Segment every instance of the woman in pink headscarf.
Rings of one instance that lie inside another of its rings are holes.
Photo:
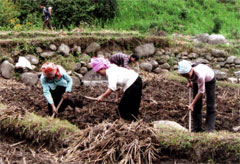
[[[109,64],[111,63],[107,60],[103,58],[92,58],[91,60],[91,64],[95,72],[96,72],[103,76],[107,76],[108,80],[108,88],[103,94],[98,97],[98,101],[102,101],[105,97],[109,96],[112,92],[118,92],[118,86],[122,87],[124,92],[123,96],[118,106],[118,110],[120,115],[123,119],[129,120],[131,121],[136,119],[139,113],[139,109],[141,100],[142,90],[142,81],[140,77],[135,71],[120,67],[114,64]],[[118,102],[119,94],[116,94],[116,102]]]

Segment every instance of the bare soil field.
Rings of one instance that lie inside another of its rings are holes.
[[[143,93],[140,111],[139,119],[148,124],[158,120],[170,120],[175,121],[187,128],[188,126],[188,119],[182,120],[182,117],[187,113],[188,97],[188,90],[185,84],[179,82],[166,79],[164,75],[145,74],[142,74],[143,80]],[[93,87],[85,86],[81,86],[78,88],[74,88],[71,94],[71,98],[78,100],[80,112],[78,115],[68,107],[64,112],[58,114],[58,118],[67,120],[78,127],[80,129],[84,129],[95,126],[105,121],[112,123],[119,118],[116,111],[118,105],[104,102],[98,103],[98,102],[82,98],[81,96],[87,96],[96,97],[105,91],[106,87],[101,87],[97,86]],[[13,80],[0,79],[1,86],[0,89],[0,102],[6,105],[17,108],[19,112],[26,110],[45,117],[48,115],[47,102],[43,95],[41,85],[30,87]],[[34,149],[34,144],[32,148],[25,142],[14,138],[10,138],[3,135],[0,141],[0,157],[4,162],[9,161],[12,163],[24,163],[23,158],[26,163],[54,163],[54,158],[51,158],[51,153],[43,148]],[[217,131],[221,130],[232,131],[232,127],[239,126],[240,120],[239,109],[240,105],[238,91],[234,88],[217,86],[216,93],[216,107],[217,111],[216,124],[216,129]],[[206,109],[204,105],[203,110],[203,124]],[[113,101],[114,99],[114,95],[112,95],[107,99]],[[170,163],[175,162],[170,159],[166,160]],[[189,161],[183,160],[179,162],[191,162]]]

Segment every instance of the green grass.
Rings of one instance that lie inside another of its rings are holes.
[[[214,0],[198,0],[200,1],[190,0],[187,1],[183,0],[118,0],[119,12],[115,18],[111,21],[106,24],[106,28],[112,29],[123,30],[136,30],[144,32],[163,30],[169,33],[197,34],[202,33],[220,33],[225,35],[228,37],[239,37],[240,28],[240,24],[239,19],[240,14],[237,9],[240,5],[240,2],[236,1],[235,0],[235,4],[229,3],[222,3],[218,1]]]

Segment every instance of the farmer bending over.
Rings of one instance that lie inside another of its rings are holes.
[[[124,67],[128,69],[129,69],[131,68],[127,65],[130,63],[133,63],[139,60],[139,57],[135,54],[131,55],[131,56],[121,53],[117,53],[113,55],[109,58],[109,60],[110,62],[117,65],[117,66]]]
[[[44,95],[48,102],[49,115],[51,116],[53,113],[62,112],[68,105],[72,107],[76,112],[79,112],[72,100],[68,98],[68,93],[71,92],[72,86],[72,81],[71,77],[67,74],[63,67],[59,66],[61,65],[56,65],[52,63],[46,62],[47,63],[43,64],[41,68],[42,72],[40,79],[43,89],[43,91]],[[61,99],[62,97],[64,100],[58,110],[58,112],[56,107],[59,103]]]
[[[206,116],[206,132],[211,132],[214,130],[215,124],[215,96],[216,80],[214,71],[209,67],[203,64],[199,64],[193,65],[189,62],[185,60],[184,60],[178,63],[178,73],[188,79],[188,87],[194,86],[193,87],[193,98],[194,98],[192,102],[189,106],[188,109],[192,111],[193,111],[193,132],[201,132],[202,130],[202,114],[201,112],[202,108],[202,97],[205,92],[206,92],[207,113]]]
[[[142,81],[138,74],[135,71],[120,67],[119,67],[114,64],[109,64],[111,63],[107,60],[103,58],[92,58],[91,60],[91,64],[95,72],[96,72],[103,76],[107,76],[108,80],[108,88],[103,94],[98,97],[98,101],[102,101],[103,99],[104,98],[108,96],[113,92],[117,91],[116,94],[116,100],[114,101],[118,102],[119,96],[119,90],[117,89],[117,85],[119,85],[123,87],[124,94],[118,106],[118,110],[120,115],[123,119],[133,121],[131,120],[136,120],[137,116],[138,116],[142,93]]]

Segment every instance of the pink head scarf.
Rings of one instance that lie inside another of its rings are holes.
[[[110,63],[107,59],[101,58],[92,58],[91,60],[91,64],[95,72],[99,72],[98,71],[105,68],[106,69],[110,67]]]

